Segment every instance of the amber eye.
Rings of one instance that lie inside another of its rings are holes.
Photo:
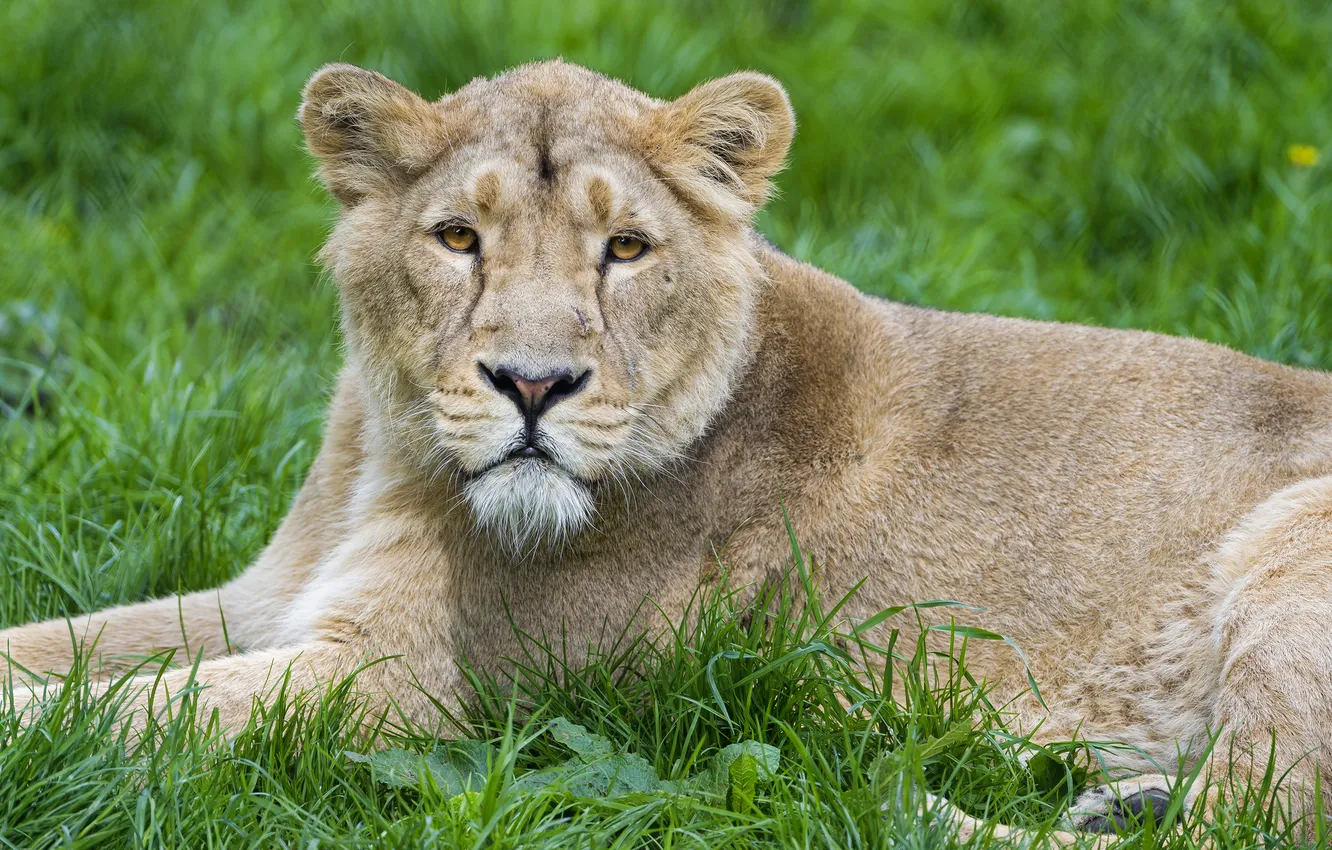
[[[631,235],[622,234],[612,237],[609,243],[609,254],[617,261],[631,261],[637,259],[643,255],[647,249],[647,244],[641,239]]]
[[[459,225],[450,225],[437,230],[437,235],[442,244],[450,250],[460,253],[469,253],[477,246],[477,234],[470,228]]]

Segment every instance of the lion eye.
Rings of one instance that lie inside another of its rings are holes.
[[[617,261],[630,261],[638,259],[646,252],[648,245],[641,239],[632,235],[620,234],[611,238],[608,248],[611,256]]]
[[[452,251],[460,253],[469,253],[474,249],[477,243],[477,235],[473,229],[459,225],[450,225],[437,231],[438,238],[445,247]]]

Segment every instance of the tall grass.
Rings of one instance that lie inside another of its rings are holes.
[[[958,837],[954,810],[938,803],[939,794],[976,817],[1023,827],[1026,843],[1066,828],[1067,806],[1099,762],[1096,745],[1080,741],[1036,743],[1007,729],[1005,709],[966,670],[966,633],[933,642],[917,627],[910,642],[895,628],[884,647],[837,628],[842,600],[824,600],[797,546],[788,581],[755,601],[722,585],[701,594],[687,623],[659,641],[625,640],[574,666],[561,646],[532,642],[515,678],[499,679],[467,669],[479,697],[446,717],[451,734],[467,745],[439,743],[438,728],[404,727],[391,713],[371,716],[345,683],[320,698],[283,691],[268,709],[257,704],[250,726],[225,740],[187,692],[142,738],[133,738],[114,721],[128,691],[124,679],[106,697],[92,698],[81,668],[25,727],[15,715],[0,724],[0,837],[12,847],[201,846],[604,847],[757,847],[954,846]],[[1256,788],[1241,787],[1238,798],[1212,822],[1177,816],[1128,828],[1125,839],[1149,847],[1288,846],[1300,835],[1266,776]],[[717,759],[737,747],[772,756],[742,799],[734,772],[716,772]],[[916,610],[907,605],[894,616],[910,626]]]

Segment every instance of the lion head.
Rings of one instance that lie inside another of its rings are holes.
[[[766,279],[755,257],[751,221],[785,158],[795,127],[788,99],[780,84],[760,74],[742,73],[705,83],[675,101],[662,102],[583,68],[555,61],[525,66],[429,102],[378,73],[343,64],[325,66],[307,84],[299,119],[322,178],[343,209],[321,257],[339,286],[350,359],[362,377],[375,434],[420,473],[453,481],[479,526],[515,550],[575,534],[593,517],[603,493],[659,472],[683,456],[724,406],[751,350],[757,298]]]

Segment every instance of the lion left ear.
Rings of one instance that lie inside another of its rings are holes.
[[[309,149],[320,161],[319,174],[331,192],[345,205],[352,205],[365,196],[397,186],[426,168],[447,144],[445,121],[440,109],[408,89],[378,73],[347,64],[326,64],[307,82],[298,116]]]
[[[698,196],[697,200],[734,214],[750,215],[763,205],[771,190],[771,180],[783,167],[795,130],[795,117],[786,92],[777,81],[763,74],[742,72],[705,83],[657,111],[650,125],[649,147],[658,164],[677,185]]]

